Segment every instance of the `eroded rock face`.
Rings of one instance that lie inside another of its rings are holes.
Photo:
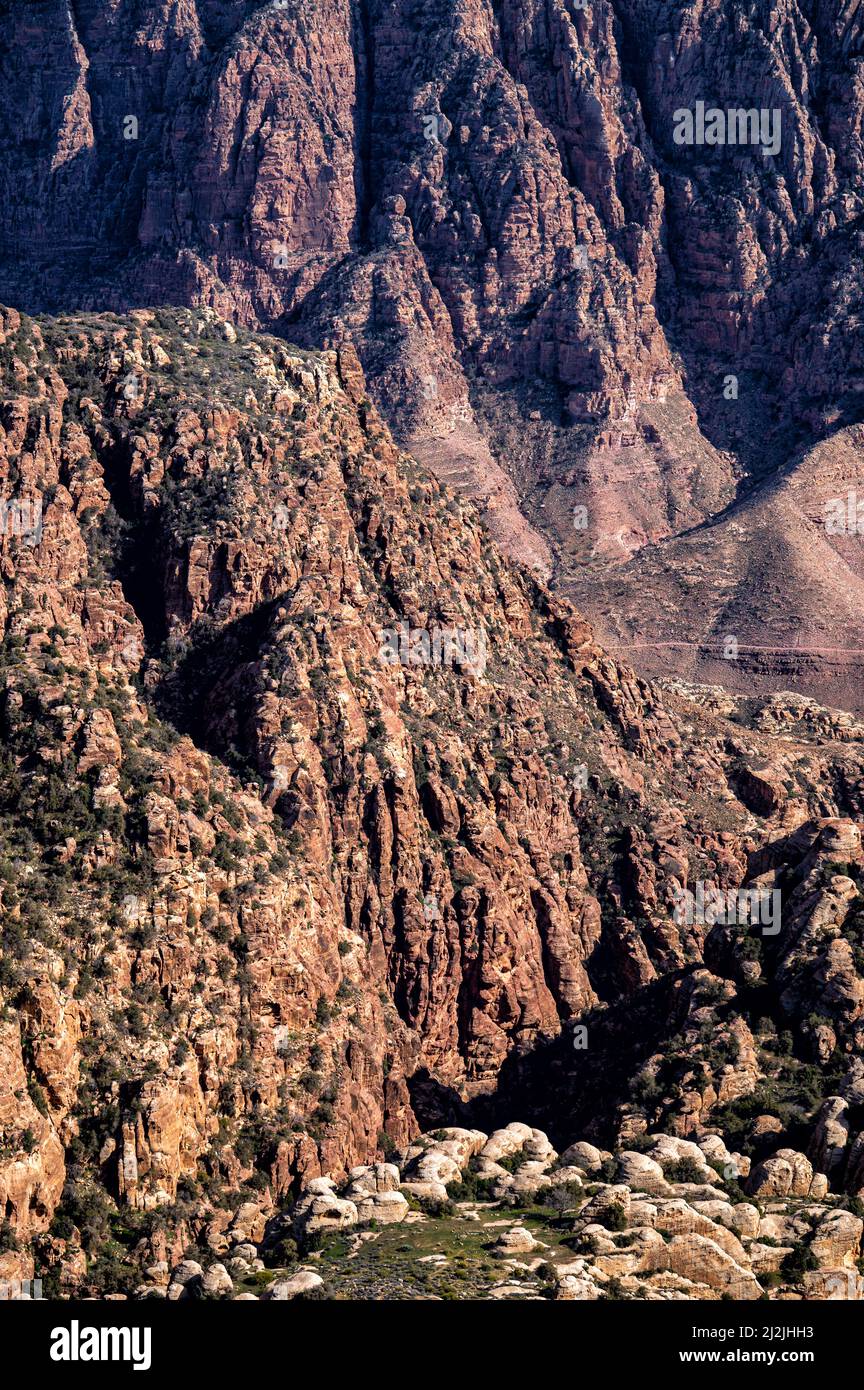
[[[567,587],[575,602],[583,606],[589,594],[602,639],[615,651],[655,677],[675,673],[688,680],[721,684],[739,692],[800,692],[801,698],[782,697],[790,723],[807,712],[807,696],[860,717],[864,711],[860,665],[864,639],[861,614],[864,601],[864,508],[859,526],[856,500],[864,495],[864,434],[859,424],[848,424],[788,461],[779,478],[772,473],[708,529],[696,530],[635,555],[626,565],[602,578],[577,573]],[[766,804],[783,798],[783,788],[766,768],[741,769],[755,802]]]
[[[10,1224],[26,1244],[46,1236],[50,1257],[80,1283],[118,1202],[141,1224],[148,1266],[174,1262],[204,1230],[218,1256],[255,1233],[267,1213],[328,1172],[341,1176],[440,1124],[439,1148],[419,1147],[403,1180],[438,1198],[474,1157],[503,1193],[539,1194],[562,1145],[562,1167],[595,1174],[616,1150],[641,1154],[646,1131],[667,1136],[647,1166],[630,1158],[627,1179],[659,1164],[672,1201],[694,1180],[704,1202],[716,1201],[716,1162],[736,1180],[783,1145],[784,1121],[758,1129],[782,1088],[806,1089],[814,1126],[823,1101],[808,1067],[854,1057],[861,1041],[861,742],[857,727],[814,707],[789,735],[774,701],[758,707],[678,688],[662,694],[605,653],[579,613],[502,555],[469,506],[396,447],[368,398],[359,362],[348,346],[319,357],[234,328],[212,312],[165,311],[36,321],[2,311],[1,493],[38,509],[40,527],[0,537],[2,648],[2,991],[7,1062],[0,1178]],[[734,893],[747,884],[782,897],[778,933],[679,916],[681,890],[700,879]],[[387,1172],[376,1168],[344,1202],[405,1217]],[[742,761],[782,768],[783,795],[757,803]],[[853,1130],[845,1163],[831,1168],[834,1193],[861,1189],[861,1140]],[[777,1006],[769,1019],[739,1004],[758,979],[771,982]],[[853,1066],[830,1093],[857,1105],[861,1081]],[[248,1197],[235,1217],[218,1202],[223,1189]]]
[[[24,1242],[46,1230],[63,1189],[65,1171],[63,1146],[49,1116],[41,1114],[28,1091],[28,1075],[23,1061],[20,1030],[16,1020],[8,1019],[0,1024],[0,1054],[2,1058],[2,1081],[0,1085],[0,1118],[4,1139],[4,1153],[0,1165],[0,1208],[9,1227]],[[14,1277],[14,1271],[6,1268],[5,1277]]]
[[[747,1187],[753,1196],[767,1198],[778,1196],[807,1197],[814,1194],[814,1183],[821,1187],[822,1183],[818,1182],[811,1165],[805,1156],[790,1149],[780,1149],[772,1158],[765,1160],[751,1175]],[[824,1189],[819,1195],[824,1195]]]
[[[412,0],[332,0],[294,5],[155,0],[143,15],[85,0],[75,6],[8,7],[0,23],[0,244],[0,298],[31,311],[163,303],[204,304],[244,325],[280,332],[313,348],[353,342],[374,398],[402,439],[439,475],[482,503],[492,532],[530,567],[556,576],[639,668],[765,691],[785,687],[860,710],[860,535],[827,536],[823,508],[860,487],[861,245],[862,87],[856,64],[862,24],[856,8],[758,0],[744,16],[719,0],[693,7],[632,0],[575,10],[564,0],[472,0],[416,6]],[[733,144],[677,143],[678,115],[708,98],[770,122]],[[735,666],[723,657],[730,613],[741,653]],[[727,515],[739,481],[749,475],[761,484]]]

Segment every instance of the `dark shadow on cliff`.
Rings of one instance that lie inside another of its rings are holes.
[[[173,725],[180,733],[187,734],[198,747],[220,758],[243,778],[258,777],[257,769],[249,762],[245,723],[246,715],[251,713],[257,691],[254,675],[279,599],[258,606],[252,613],[219,627],[206,621],[197,624],[178,648],[171,650],[168,642],[162,650],[162,662],[152,664],[148,677],[149,695],[160,718]],[[237,672],[249,672],[249,682],[239,685],[234,678]],[[247,711],[244,693],[248,693],[249,707]]]
[[[578,1139],[587,1139],[607,1147],[613,1142],[619,1108],[628,1101],[633,1078],[651,1055],[664,1050],[686,1016],[688,991],[680,988],[681,983],[699,967],[693,966],[670,975],[611,1006],[593,1010],[567,1026],[558,1037],[543,1040],[529,1050],[512,1053],[503,1063],[494,1090],[464,1101],[455,1090],[436,1081],[427,1070],[418,1071],[408,1082],[412,1105],[421,1131],[454,1124],[489,1131],[517,1119],[544,1130],[559,1150]],[[585,1027],[584,1047],[574,1046],[583,1039],[573,1028]]]

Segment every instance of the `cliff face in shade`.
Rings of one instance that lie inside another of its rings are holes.
[[[793,697],[739,703],[716,692],[650,686],[607,656],[578,612],[501,554],[468,505],[391,442],[350,348],[320,356],[236,329],[210,311],[167,310],[35,320],[5,309],[1,321],[0,485],[32,524],[6,528],[0,552],[3,685],[2,742],[0,1192],[5,1218],[2,1273],[26,1272],[35,1252],[71,1284],[112,1287],[104,1250],[115,1205],[164,1215],[144,1254],[154,1262],[228,1216],[229,1192],[255,1204],[262,1224],[299,1181],[404,1145],[426,1123],[539,1112],[547,1126],[612,1141],[660,1124],[667,1133],[700,1134],[742,1096],[779,1112],[797,1142],[830,1087],[855,1108],[864,999],[861,975],[861,725]],[[753,883],[783,892],[783,932],[772,937],[674,920],[676,892],[699,879],[731,889]],[[817,1059],[825,1087],[795,1098]],[[589,1048],[574,1052],[572,1029],[588,1026]],[[776,1054],[778,1028],[792,1040]]]

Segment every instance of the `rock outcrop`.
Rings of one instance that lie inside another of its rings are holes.
[[[397,1243],[390,1239],[379,1213],[364,1213],[345,1200],[358,1178],[340,1190],[333,1178],[311,1180],[291,1209],[271,1218],[259,1247],[236,1244],[227,1265],[212,1258],[213,1242],[201,1249],[201,1263],[186,1259],[175,1267],[164,1295],[168,1266],[155,1267],[136,1291],[136,1297],[380,1298],[401,1277],[398,1297],[543,1298],[568,1301],[607,1299],[668,1300],[862,1300],[864,1289],[858,1267],[864,1223],[835,1197],[797,1201],[789,1194],[762,1206],[743,1199],[709,1168],[717,1188],[707,1201],[702,1183],[681,1182],[679,1196],[657,1195],[657,1174],[632,1166],[627,1182],[607,1183],[584,1167],[564,1168],[547,1139],[546,1188],[526,1198],[517,1182],[541,1131],[512,1123],[505,1132],[528,1131],[508,1157],[519,1162],[502,1192],[483,1175],[486,1161],[470,1142],[442,1197],[418,1193],[412,1174],[413,1149],[453,1164],[454,1128],[421,1136],[387,1168],[387,1181],[401,1181],[404,1194],[388,1189],[387,1198],[401,1198],[404,1210]],[[328,1225],[309,1218],[324,1194],[343,1211]],[[684,1142],[674,1136],[652,1135],[654,1152],[669,1154]],[[713,1151],[709,1135],[696,1153]],[[638,1155],[618,1154],[619,1168]],[[286,1244],[285,1229],[293,1221],[294,1239]],[[572,1151],[592,1148],[577,1142]]]

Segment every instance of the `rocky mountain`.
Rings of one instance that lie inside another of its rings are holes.
[[[0,1277],[45,1276],[53,1292],[131,1292],[198,1252],[199,1264],[249,1242],[281,1269],[310,1199],[361,1179],[351,1168],[394,1162],[381,1189],[421,1203],[441,1195],[410,1191],[415,1180],[449,1186],[501,1174],[464,1169],[483,1143],[431,1176],[413,1171],[417,1134],[449,1127],[492,1132],[515,1119],[536,1130],[541,1177],[575,1139],[614,1155],[603,1179],[645,1192],[634,1152],[663,1165],[678,1140],[739,1156],[725,1196],[745,1205],[770,1194],[824,1204],[800,1239],[834,1211],[854,1219],[836,1267],[848,1266],[864,1177],[864,920],[861,836],[864,725],[799,695],[735,698],[719,688],[645,680],[603,651],[580,612],[501,551],[470,504],[391,440],[348,343],[320,355],[238,328],[209,309],[31,318],[9,308],[0,316],[0,488],[6,521],[0,545],[3,691],[0,799]],[[706,890],[772,906],[761,920],[702,910]],[[660,1196],[716,1203],[722,1196],[661,1187]]]
[[[208,306],[233,321],[315,349],[351,344],[365,369],[370,394],[403,446],[482,509],[495,538],[539,575],[554,578],[641,670],[693,675],[763,693],[787,687],[860,712],[859,531],[856,519],[841,546],[825,533],[820,449],[834,450],[833,502],[858,488],[861,405],[862,15],[853,0],[452,0],[154,0],[46,0],[38,6],[0,3],[0,299],[31,312],[179,304]],[[700,593],[687,593],[682,566],[698,567]],[[742,648],[737,668],[722,655],[728,634]]]
[[[861,661],[864,656],[864,507],[858,507],[858,489],[864,481],[861,426],[846,426],[805,452],[712,521],[658,545],[647,546],[621,568],[605,575],[578,576],[567,588],[573,600],[602,611],[603,640],[650,675],[663,676],[674,670],[689,680],[715,682],[741,692],[782,687],[825,699],[859,715],[864,707]]]

